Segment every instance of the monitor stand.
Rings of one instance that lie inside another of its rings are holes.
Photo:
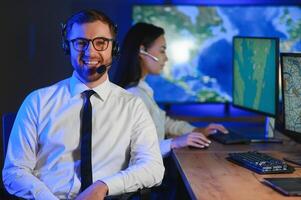
[[[224,112],[225,116],[230,116],[230,103],[229,102],[225,102],[224,105]]]
[[[270,117],[266,117],[265,122],[265,137],[261,139],[251,139],[251,143],[283,143],[283,140],[278,138],[275,138],[274,134],[275,130],[275,119]]]

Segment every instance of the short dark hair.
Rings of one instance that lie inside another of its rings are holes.
[[[64,28],[64,32],[63,34],[65,38],[66,39],[67,39],[70,32],[74,23],[80,24],[98,21],[98,20],[104,22],[104,23],[109,25],[110,30],[113,37],[114,39],[117,33],[117,28],[116,26],[110,18],[104,13],[100,11],[94,9],[90,9],[88,10],[82,10],[76,13],[69,18],[66,23]]]
[[[155,25],[142,22],[139,22],[130,28],[125,37],[122,46],[117,69],[114,77],[116,83],[120,86],[124,88],[137,85],[142,76],[141,65],[139,60],[139,56],[140,46],[143,45],[146,51],[150,47],[157,38],[164,34],[164,29]]]

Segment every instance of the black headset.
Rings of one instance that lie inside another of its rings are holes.
[[[70,45],[68,40],[67,39],[67,25],[70,18],[69,19],[66,24],[62,23],[61,25],[62,29],[61,33],[62,35],[62,46],[63,50],[66,55],[70,55]],[[114,39],[113,43],[112,44],[112,58],[118,57],[120,52],[120,50],[118,42]],[[113,27],[113,31],[115,35],[115,39],[116,38],[117,32],[117,25],[112,22],[108,17],[109,21],[109,23],[108,21],[110,27]],[[102,13],[101,13],[102,15],[104,14]],[[72,19],[72,16],[71,17]]]

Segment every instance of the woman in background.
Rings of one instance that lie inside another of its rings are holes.
[[[227,131],[221,124],[211,124],[204,128],[198,128],[191,125],[187,122],[172,119],[166,115],[165,111],[161,110],[154,100],[153,94],[154,92],[144,79],[149,74],[159,74],[168,59],[166,53],[166,42],[163,29],[148,23],[137,23],[130,29],[124,39],[118,66],[118,71],[117,84],[126,89],[134,95],[141,97],[149,111],[156,126],[158,136],[160,143],[161,154],[165,157],[171,150],[171,149],[189,146],[199,148],[203,148],[208,147],[211,142],[207,137],[209,134],[213,133],[217,130],[227,133]]]

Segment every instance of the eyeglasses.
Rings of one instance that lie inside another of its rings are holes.
[[[97,37],[93,39],[80,38],[76,38],[69,41],[73,44],[74,49],[78,51],[83,51],[87,50],[88,47],[90,42],[92,42],[94,48],[98,51],[103,51],[107,49],[110,41],[113,42],[114,40],[115,39],[111,39],[103,37]]]

